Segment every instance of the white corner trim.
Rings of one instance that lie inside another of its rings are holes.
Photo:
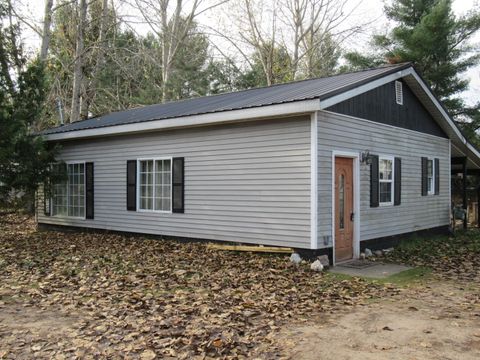
[[[308,100],[243,109],[180,117],[168,119],[147,121],[136,123],[88,129],[45,135],[44,138],[48,141],[64,140],[95,137],[102,136],[116,135],[177,128],[198,126],[248,120],[265,119],[278,117],[309,114],[320,109],[320,102],[317,98],[312,100]]]
[[[332,209],[331,216],[332,220],[331,224],[332,234],[332,243],[333,265],[336,263],[335,248],[335,231],[336,227],[335,220],[335,167],[335,157],[345,157],[353,159],[353,171],[354,193],[354,223],[353,246],[353,257],[358,258],[360,254],[360,225],[361,221],[360,202],[360,169],[359,152],[353,151],[343,151],[332,150],[332,162],[331,166],[332,172],[331,197],[332,204],[331,209]]]
[[[310,211],[311,215],[310,219],[311,227],[311,249],[318,249],[318,113],[316,110],[311,116],[311,137],[310,150],[311,154],[310,158],[311,172],[311,202]]]

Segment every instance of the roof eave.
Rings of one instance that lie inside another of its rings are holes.
[[[320,110],[320,102],[317,98],[307,100],[295,101],[287,103],[268,105],[258,107],[227,111],[158,120],[96,128],[42,135],[46,141],[61,141],[129,134],[187,127],[195,127],[209,125],[242,121],[266,119],[310,114],[316,111]]]

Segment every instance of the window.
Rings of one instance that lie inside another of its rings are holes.
[[[55,216],[85,217],[85,163],[68,163],[66,166],[66,180],[60,183],[54,184],[52,191],[52,215]]]
[[[398,81],[395,81],[395,87],[396,103],[399,105],[403,105],[403,86],[402,82]]]
[[[171,212],[171,184],[172,180],[171,175],[171,159],[161,159],[153,159],[139,160],[138,163],[139,196],[138,197],[139,201],[138,205],[140,210],[149,211]]]
[[[344,182],[345,184],[345,179],[344,174],[340,175],[339,188],[339,227],[340,229],[344,229],[344,225],[345,221],[344,222],[345,204],[345,187]]]
[[[434,174],[434,163],[433,159],[428,159],[427,162],[427,189],[428,195],[432,195],[435,193]]]
[[[394,174],[393,158],[385,157],[379,157],[379,201],[380,205],[393,205],[393,172]]]

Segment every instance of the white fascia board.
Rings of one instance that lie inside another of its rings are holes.
[[[259,107],[188,116],[174,118],[161,120],[156,120],[120,125],[73,131],[44,135],[45,140],[50,141],[56,141],[104,136],[116,135],[170,129],[184,127],[191,127],[239,121],[265,119],[286,116],[291,116],[305,114],[310,114],[320,109],[320,101],[317,99],[313,99],[280,104],[263,106]]]

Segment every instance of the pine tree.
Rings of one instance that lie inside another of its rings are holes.
[[[479,11],[472,11],[459,19],[452,13],[451,0],[395,0],[392,5],[386,6],[385,11],[388,18],[395,22],[396,26],[387,35],[376,35],[373,39],[375,54],[366,54],[352,53],[345,55],[349,65],[355,69],[377,65],[381,63],[389,63],[412,62],[431,86],[432,90],[443,102],[452,116],[460,119],[464,116],[474,115],[479,107],[468,108],[458,94],[468,88],[469,81],[460,77],[464,72],[479,62],[480,57],[467,43],[480,28],[480,15]]]
[[[11,7],[9,0],[0,0],[0,135],[0,198],[4,198],[13,191],[25,193],[30,205],[33,204],[33,196],[39,185],[44,182],[50,177],[56,149],[49,148],[42,138],[34,134],[32,128],[35,121],[41,114],[45,93],[45,80],[42,61],[27,62],[23,54],[20,40],[20,30],[18,25],[9,23]]]

